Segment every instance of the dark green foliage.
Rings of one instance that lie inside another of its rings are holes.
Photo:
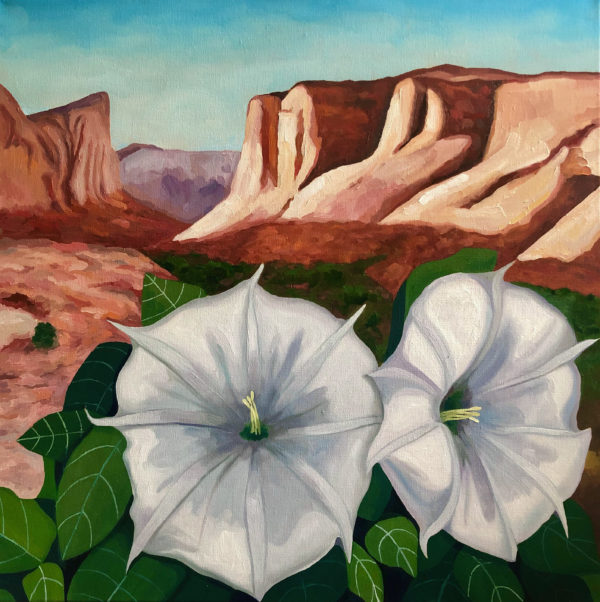
[[[0,487],[0,574],[21,572],[33,569],[44,561],[56,536],[56,529],[53,522],[34,500],[21,499],[9,489]]]
[[[402,602],[467,602],[469,600],[457,582],[453,572],[453,562],[451,558],[446,558],[431,571],[424,573],[420,573],[418,577],[411,582],[404,596],[401,598]]]
[[[534,535],[519,545],[519,555],[522,561],[532,569],[546,572],[572,574],[580,574],[600,572],[600,559],[597,552],[591,521],[580,506],[572,500],[566,500],[565,509],[569,532],[568,538],[557,515],[551,516]]]
[[[346,564],[343,552],[340,547],[335,546],[326,556],[309,568],[288,578],[271,588],[263,598],[263,602],[278,602],[282,600],[289,602],[304,602],[308,600],[319,600],[319,602],[335,602],[347,588]]]
[[[128,358],[132,348],[130,344],[118,342],[101,343],[91,352],[77,372],[67,390],[63,410],[81,410],[85,408],[94,416],[101,417],[113,413],[116,409],[115,385],[118,373]]]
[[[41,322],[36,325],[33,337],[32,338],[32,342],[35,347],[41,349],[48,349],[56,346],[57,342],[56,329],[50,322]]]
[[[524,602],[524,596],[522,587],[506,561],[480,553],[465,547],[457,556],[454,565],[454,574],[460,586],[469,599],[475,602],[487,602],[493,600],[500,602]]]
[[[126,439],[118,430],[107,427],[95,427],[76,448],[66,465],[59,484],[56,508],[56,517],[58,528],[58,536],[62,559],[68,559],[86,552],[108,535],[120,520],[132,495],[129,479],[122,456],[126,446]]]
[[[369,521],[375,521],[380,518],[390,498],[392,491],[392,486],[379,464],[376,464],[373,468],[370,484],[368,489],[358,509],[358,516]]]
[[[181,564],[164,558],[142,555],[135,560],[127,572],[126,567],[132,540],[132,530],[128,521],[92,551],[84,560],[72,579],[68,592],[67,600],[72,601],[88,600],[92,599],[131,602],[167,601],[186,576],[186,570]]]
[[[61,461],[66,459],[68,455],[87,432],[91,431],[92,426],[83,410],[75,410],[73,411],[63,411],[47,415],[38,421],[19,438],[18,442],[26,448],[41,455]]]
[[[366,535],[365,542],[368,552],[379,562],[387,566],[401,568],[412,577],[417,577],[417,559],[418,539],[417,530],[411,521],[404,517],[395,517],[375,523]]]
[[[593,600],[589,587],[583,579],[577,576],[571,575],[560,575],[536,571],[522,564],[519,577],[527,595],[527,600],[534,602],[592,602]],[[600,596],[600,589],[598,593]]]

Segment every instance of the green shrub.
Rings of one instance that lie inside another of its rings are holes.
[[[56,329],[50,322],[41,322],[36,325],[34,334],[32,338],[32,342],[36,348],[41,348],[45,349],[54,347],[57,343]]]

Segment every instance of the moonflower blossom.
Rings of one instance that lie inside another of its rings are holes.
[[[198,572],[217,579],[260,599],[272,585],[318,561],[339,540],[350,557],[356,511],[369,485],[370,473],[366,465],[368,449],[380,425],[382,409],[377,389],[367,375],[378,366],[373,355],[352,330],[359,313],[344,322],[312,302],[271,296],[257,284],[261,269],[254,277],[219,295],[191,301],[151,326],[136,328],[117,326],[131,338],[134,350],[118,376],[116,391],[119,408],[115,417],[93,421],[96,425],[117,427],[128,439],[124,458],[132,484],[133,502],[130,512],[135,529],[129,563],[142,552],[178,559]]]
[[[406,320],[402,339],[394,353],[372,376],[382,395],[385,418],[369,453],[369,466],[379,462],[405,506],[419,524],[421,545],[425,552],[428,539],[442,528],[470,547],[509,560],[515,560],[518,543],[530,537],[555,510],[567,530],[563,502],[572,494],[580,481],[591,436],[590,430],[578,431],[576,417],[580,394],[580,376],[573,360],[595,341],[577,342],[565,317],[538,294],[503,281],[506,268],[490,274],[455,274],[435,280],[412,305]]]

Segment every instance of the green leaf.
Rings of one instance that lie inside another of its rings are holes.
[[[426,574],[420,573],[419,577],[411,582],[401,602],[468,602],[468,598],[465,595],[454,577],[452,561],[444,560],[434,569]]]
[[[418,539],[417,531],[413,523],[404,517],[395,517],[378,522],[368,531],[365,537],[365,542],[367,550],[376,560],[387,566],[401,568],[412,577],[417,577],[417,561]]]
[[[170,602],[196,602],[200,601],[221,602],[228,602],[231,598],[233,594],[233,590],[227,586],[217,581],[194,572],[191,572],[174,594],[169,598]]]
[[[0,602],[15,602],[15,598],[13,596],[9,591],[2,589],[0,589]]]
[[[33,569],[44,561],[56,536],[56,529],[53,522],[34,500],[23,500],[16,496],[10,489],[0,487],[0,574],[21,572]]]
[[[64,461],[76,445],[92,427],[83,410],[76,410],[72,411],[62,411],[47,415],[37,422],[17,440],[20,444],[31,451],[58,461]]]
[[[522,564],[520,572],[520,577],[526,592],[528,602],[593,602],[592,596],[585,581],[579,577],[574,575],[560,575],[536,571]]]
[[[456,273],[480,273],[492,271],[496,265],[497,257],[497,252],[489,249],[465,248],[453,255],[444,259],[425,263],[413,269],[406,282],[406,292],[405,313],[406,317],[412,304],[429,284],[441,277]]]
[[[44,563],[37,567],[34,571],[23,578],[23,587],[29,602],[53,602],[64,601],[64,580],[61,568],[57,564],[51,563]]]
[[[181,564],[167,559],[142,555],[135,560],[127,572],[126,567],[132,541],[132,531],[130,523],[119,529],[92,551],[84,560],[74,575],[69,588],[67,600],[72,601],[93,600],[110,601],[145,602],[170,600],[172,594],[186,577],[186,570]]]
[[[87,408],[90,413],[98,417],[108,415],[116,405],[115,384],[118,373],[129,356],[131,349],[131,345],[120,342],[109,342],[98,345],[85,360],[75,375],[67,390],[63,410],[79,410]]]
[[[304,602],[308,599],[323,602],[336,602],[347,588],[346,562],[342,549],[335,545],[327,555],[309,568],[294,575],[277,584],[268,591],[263,599],[263,602],[278,602],[283,599],[287,602]]]
[[[586,584],[588,588],[591,595],[591,600],[594,602],[600,602],[600,572],[595,574],[591,574],[583,575],[579,576]]]
[[[492,600],[499,602],[524,602],[524,594],[521,586],[516,576],[504,560],[473,551],[468,548],[463,548],[457,556],[454,565],[454,574],[460,586],[470,600],[474,602],[488,602]]]
[[[141,319],[144,326],[152,324],[164,317],[177,308],[194,299],[206,296],[205,292],[201,287],[174,280],[167,280],[159,278],[152,274],[146,273],[144,279],[143,284],[141,304]]]
[[[369,521],[375,521],[379,519],[385,508],[391,496],[392,486],[379,464],[376,464],[373,468],[370,484],[368,489],[358,509],[358,516]]]
[[[71,558],[87,551],[109,534],[123,515],[126,506],[131,496],[131,486],[122,456],[127,441],[117,429],[96,426],[85,438],[75,450],[66,465],[59,484],[56,511],[59,545],[63,559]]]
[[[44,469],[44,481],[41,489],[36,499],[47,500],[55,500],[57,495],[56,476],[56,467],[54,459],[43,457]]]
[[[450,552],[454,550],[456,541],[445,531],[440,531],[429,539],[427,543],[427,556],[426,558],[419,546],[417,562],[419,574],[433,570],[437,566],[450,555]]]
[[[569,532],[569,538],[565,534],[559,518],[555,514],[531,537],[519,545],[519,554],[524,563],[536,570],[546,572],[568,574],[577,574],[592,573],[600,571],[600,561],[595,545],[593,527],[591,521],[580,506],[572,500],[566,500],[565,509]]]
[[[379,566],[375,561],[361,546],[354,542],[352,550],[352,557],[351,561],[347,566],[347,578],[350,591],[360,597],[366,602],[383,602],[384,597],[383,582],[383,577]]]

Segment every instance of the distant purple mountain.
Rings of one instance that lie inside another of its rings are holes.
[[[192,223],[207,213],[227,196],[240,155],[238,151],[193,151],[167,150],[154,146],[135,143],[118,151],[120,162],[120,177],[125,190],[143,203],[184,222]]]

